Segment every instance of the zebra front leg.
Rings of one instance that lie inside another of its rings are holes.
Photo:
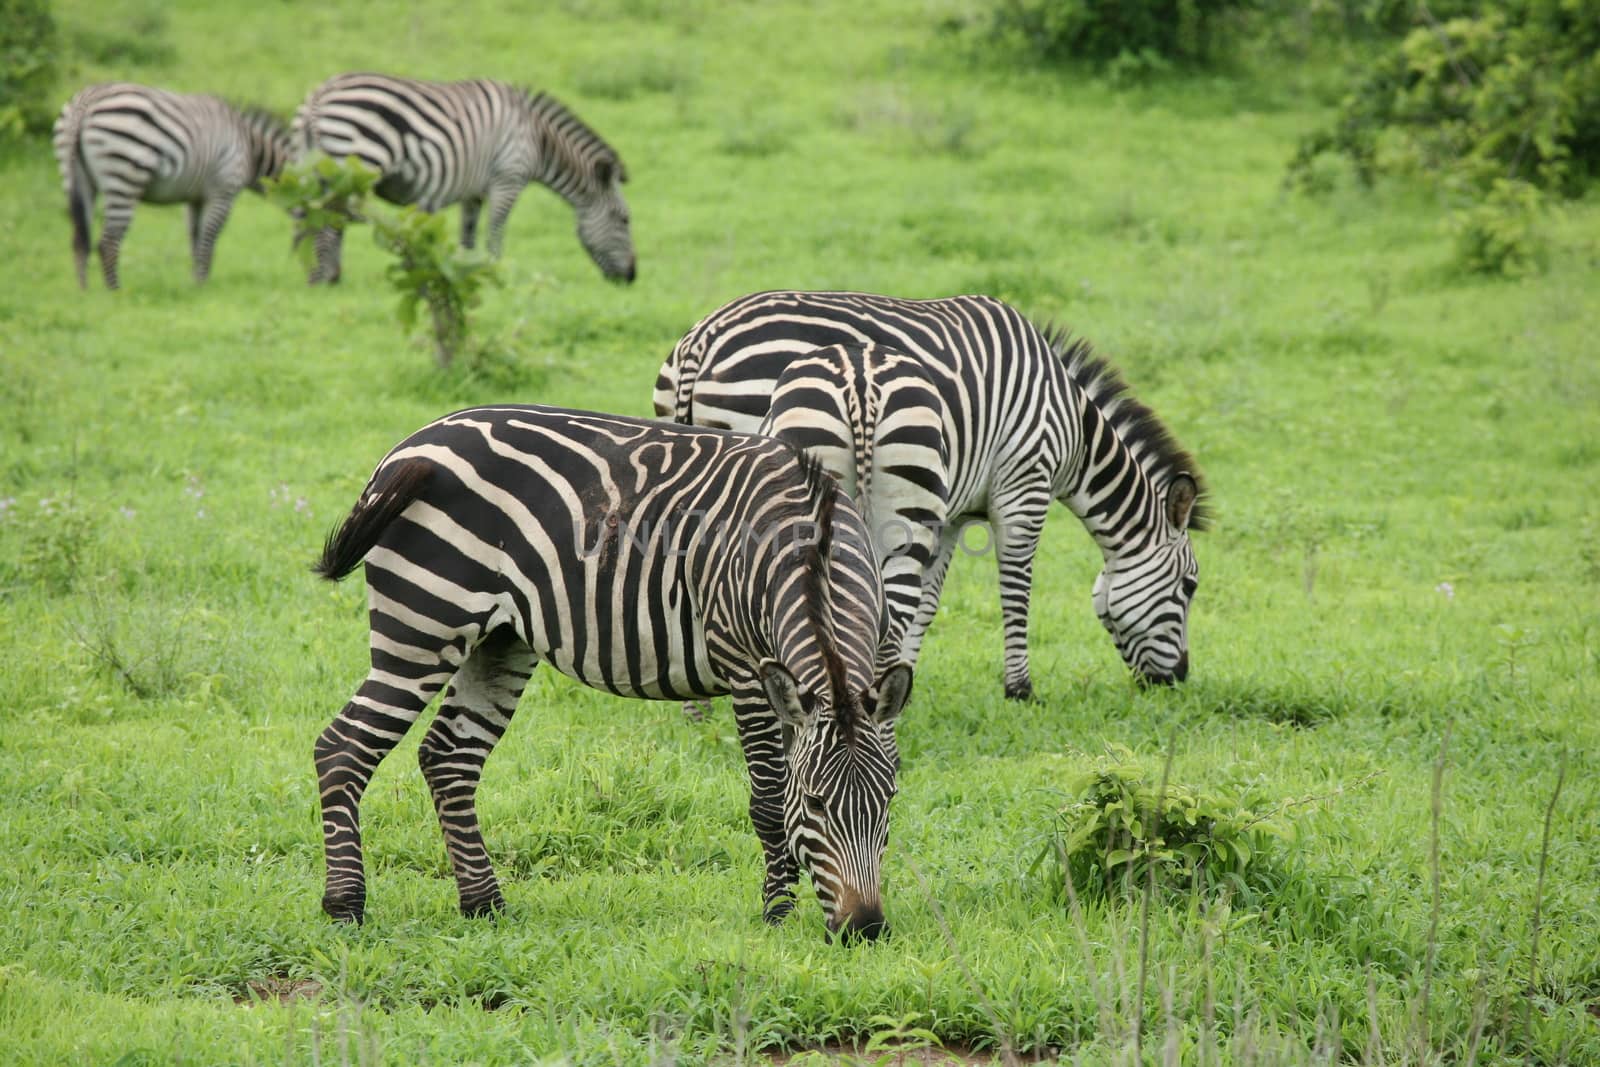
[[[462,915],[476,917],[504,910],[504,900],[482,837],[475,801],[484,763],[508,726],[527,681],[537,662],[530,648],[508,628],[486,637],[458,669],[440,709],[419,748],[418,760],[431,792],[458,887]]]
[[[191,239],[191,250],[194,280],[198,283],[204,283],[209,277],[216,241],[230,213],[236,194],[222,194],[205,201],[198,209],[194,203],[188,204]]]
[[[1034,558],[1051,499],[1048,483],[1041,478],[1006,487],[991,496],[990,520],[999,573],[999,589],[1004,638],[1004,692],[1007,699],[1030,700],[1033,694],[1029,665],[1028,628]]]
[[[314,285],[321,283],[336,284],[341,278],[341,256],[343,231],[332,226],[317,231],[314,236],[315,264],[308,278],[309,284]]]
[[[119,289],[118,261],[121,244],[130,224],[135,202],[132,198],[107,193],[105,198],[104,221],[102,234],[97,246],[105,285],[108,290]]]
[[[470,197],[461,200],[461,248],[469,250],[475,248],[477,229],[483,205],[482,198]]]
[[[501,254],[505,227],[510,213],[522,189],[522,185],[512,182],[502,182],[492,186],[489,191],[489,204],[490,212],[488,242],[488,250],[492,258],[498,259]]]
[[[365,881],[359,810],[361,798],[379,762],[391,751],[449,675],[449,670],[416,678],[403,678],[379,669],[376,665],[348,704],[319,737],[314,748],[321,802],[326,864],[324,911],[334,919],[359,923],[364,919]]]
[[[799,870],[788,846],[784,827],[783,800],[787,769],[780,723],[768,705],[758,682],[751,678],[736,682],[732,692],[735,721],[747,765],[751,788],[749,812],[764,853],[766,870],[763,888],[763,919],[770,924],[780,923],[794,907]]]

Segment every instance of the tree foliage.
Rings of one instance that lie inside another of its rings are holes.
[[[1201,64],[1213,58],[1223,40],[1222,25],[1225,15],[1252,7],[1251,0],[1030,0],[998,0],[990,15],[992,34],[1019,44],[1044,62],[1090,61],[1095,63],[1154,67],[1178,63]]]
[[[55,105],[53,97],[60,57],[59,37],[48,0],[0,0],[0,143],[49,129]]]
[[[1291,179],[1307,176],[1318,156],[1331,152],[1348,156],[1365,183],[1385,172],[1421,172],[1486,193],[1499,181],[1521,181],[1571,197],[1579,194],[1600,169],[1600,0],[1512,0],[1441,20],[1423,3],[1415,8],[1421,23],[1392,41],[1346,96],[1333,125],[1304,137],[1290,168]]]

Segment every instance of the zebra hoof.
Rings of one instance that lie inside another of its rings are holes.
[[[794,908],[794,901],[791,897],[767,903],[763,912],[763,921],[768,925],[775,926],[779,925],[787,918]]]
[[[361,925],[364,921],[364,898],[336,897],[324,896],[322,903],[323,911],[337,922],[356,925]]]
[[[1004,694],[1006,699],[1025,702],[1035,702],[1034,691],[1030,681],[1019,684],[1006,684]]]
[[[502,895],[498,890],[494,894],[461,901],[460,909],[463,916],[470,919],[483,918],[494,918],[505,911],[505,902]]]

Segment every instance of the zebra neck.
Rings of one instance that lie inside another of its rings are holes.
[[[549,188],[576,209],[593,198],[595,191],[577,139],[568,127],[568,113],[557,104],[551,110],[549,98],[534,100],[527,114],[528,140],[534,157],[530,162],[530,178]]]
[[[1136,454],[1126,446],[1113,425],[1081,390],[1077,397],[1081,413],[1078,449],[1064,467],[1064,488],[1057,492],[1057,498],[1078,517],[1107,560],[1147,541],[1159,529],[1158,497],[1150,478]]]

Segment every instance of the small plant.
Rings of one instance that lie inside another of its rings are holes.
[[[1538,188],[1528,182],[1511,179],[1494,179],[1490,190],[1481,202],[1451,215],[1449,225],[1455,236],[1455,262],[1463,271],[1480,274],[1519,276],[1542,268],[1546,260],[1546,244],[1538,225],[1543,207],[1543,196]]]
[[[372,219],[378,244],[396,257],[386,275],[401,295],[397,313],[407,329],[414,328],[419,307],[425,306],[429,312],[436,358],[441,367],[448,366],[469,335],[469,312],[481,303],[484,285],[500,283],[499,272],[487,253],[459,248],[446,232],[443,216],[432,215],[408,206],[396,215],[377,216]]]
[[[1057,823],[1033,864],[1036,871],[1053,857],[1078,893],[1104,896],[1120,886],[1136,894],[1152,880],[1161,889],[1179,892],[1223,881],[1246,881],[1274,839],[1292,837],[1292,827],[1276,819],[1283,806],[1262,814],[1238,796],[1206,791],[1170,781],[1162,789],[1159,779],[1153,781],[1127,748],[1112,746],[1109,754],[1074,786],[1075,799],[1057,812]]]
[[[0,562],[0,582],[9,577],[21,584],[37,586],[54,593],[70,592],[81,576],[96,533],[96,523],[70,492],[62,497],[41,498],[33,508],[18,506],[11,497],[1,502],[0,517],[12,526],[21,544],[11,563]]]
[[[296,218],[295,248],[309,270],[315,262],[315,242],[305,240],[326,229],[342,231],[359,222],[371,223],[378,244],[396,258],[387,271],[387,277],[400,294],[397,313],[405,329],[414,328],[419,308],[427,307],[438,365],[448,367],[469,336],[469,312],[481,303],[484,285],[500,283],[499,271],[487,253],[463,250],[448,235],[443,217],[409,206],[395,213],[367,207],[367,198],[380,175],[354,157],[335,161],[325,156],[288,168],[278,180],[266,182],[268,197]]]
[[[991,37],[1016,43],[1043,62],[1086,60],[1111,65],[1124,81],[1130,73],[1140,78],[1163,71],[1172,63],[1205,64],[1222,52],[1224,20],[1251,6],[1239,0],[1126,0],[1120,3],[1097,3],[1090,0],[998,0],[989,17]]]
[[[315,263],[315,240],[308,240],[324,229],[343,231],[353,224],[366,220],[363,210],[366,198],[379,178],[378,172],[354,156],[336,160],[326,156],[319,156],[287,167],[277,179],[266,179],[263,183],[267,199],[288,212],[296,220],[294,247],[308,271]]]

